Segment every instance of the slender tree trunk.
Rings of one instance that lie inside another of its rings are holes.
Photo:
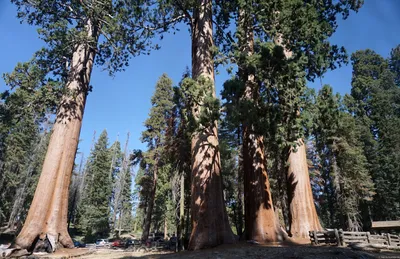
[[[168,239],[167,238],[168,232],[168,226],[166,216],[164,219],[164,240]]]
[[[290,212],[289,216],[290,224],[290,234],[294,237],[308,239],[309,237],[309,231],[320,231],[322,230],[316,210],[311,187],[306,156],[306,146],[300,138],[297,142],[301,145],[297,147],[297,152],[294,152],[293,148],[291,148],[288,160],[289,167],[287,173],[287,178],[289,202]]]
[[[33,170],[33,164],[31,160],[31,164],[28,167],[23,186],[20,187],[17,191],[15,199],[10,216],[8,221],[7,228],[8,230],[13,231],[14,231],[14,227],[18,217],[23,207],[27,194],[27,188],[31,183],[31,177]]]
[[[192,231],[189,243],[189,249],[195,250],[207,247],[211,247],[226,243],[232,243],[235,241],[232,231],[230,227],[223,197],[220,160],[220,154],[218,149],[219,141],[218,143],[217,123],[213,122],[211,126],[200,126],[200,131],[193,134],[191,146],[192,160],[192,185],[191,190],[192,198]],[[214,68],[212,55],[211,51],[213,46],[212,11],[212,0],[197,0],[198,6],[194,11],[192,26],[192,72],[194,80],[203,77],[212,82],[212,94],[215,98],[214,75]],[[193,114],[198,120],[201,110],[201,105],[196,104],[192,108]]]
[[[122,230],[122,220],[124,215],[124,211],[125,210],[121,209],[120,216],[119,215],[118,233],[118,237],[120,237]]]
[[[243,154],[241,145],[240,141],[241,137],[241,130],[239,126],[238,131],[238,146],[240,150],[238,157],[238,175],[237,196],[237,202],[238,200],[237,209],[237,213],[238,217],[237,222],[238,220],[237,231],[237,235],[242,238],[243,232],[243,206],[244,208],[243,199],[243,187],[244,189],[243,180]]]
[[[22,209],[28,193],[26,188],[31,185],[31,180],[32,174],[34,170],[36,160],[38,160],[38,154],[45,148],[44,145],[45,140],[47,137],[47,133],[44,133],[40,136],[39,141],[30,156],[28,161],[29,165],[27,169],[23,185],[17,190],[16,196],[8,222],[7,229],[14,230],[14,226],[17,221],[18,215],[20,215]]]
[[[120,173],[120,176],[117,183],[116,182],[115,193],[113,208],[113,212],[114,210],[112,221],[114,225],[114,229],[115,231],[116,221],[116,217],[120,208],[121,204],[121,198],[123,190],[125,183],[126,174],[130,174],[128,172],[128,154],[127,156],[129,140],[130,136],[130,132],[127,132],[127,137],[124,148],[124,156],[122,164],[122,169]]]
[[[177,233],[177,243],[179,242],[182,249],[183,250],[185,249],[184,242],[183,243],[184,237],[185,215],[185,180],[184,173],[182,173],[180,181],[180,196],[179,215],[179,225]],[[179,246],[179,244],[176,245]]]
[[[157,181],[158,165],[158,160],[157,158],[155,162],[154,169],[153,184],[152,189],[150,195],[150,197],[147,208],[146,213],[145,221],[142,235],[141,239],[142,241],[146,241],[147,240],[149,235],[153,210],[155,198]]]
[[[57,245],[68,247],[73,247],[73,242],[69,235],[67,227],[68,190],[79,138],[85,104],[89,86],[91,72],[95,55],[95,50],[87,44],[82,44],[77,45],[73,54],[68,81],[66,85],[67,93],[63,96],[58,110],[56,119],[43,166],[42,171],[28,215],[22,230],[15,241],[14,247],[18,248],[32,250],[35,241],[38,237],[42,240],[47,238],[52,245],[51,249],[54,251]],[[89,19],[86,26],[88,36],[97,40],[97,28],[95,28]]]

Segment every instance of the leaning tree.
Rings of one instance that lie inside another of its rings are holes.
[[[150,40],[157,28],[150,28],[144,22],[151,13],[146,1],[100,0],[57,0],[53,1],[37,0],[11,0],[18,8],[18,18],[31,25],[39,27],[38,32],[41,39],[46,43],[46,47],[39,52],[41,64],[51,77],[64,82],[64,90],[58,108],[54,125],[39,181],[28,215],[22,230],[13,244],[13,248],[32,250],[48,243],[47,248],[53,251],[59,246],[68,247],[74,246],[67,230],[68,190],[78,142],[87,95],[91,91],[90,80],[93,67],[95,63],[106,68],[112,74],[123,69],[128,63],[130,57],[148,52],[151,48]]]

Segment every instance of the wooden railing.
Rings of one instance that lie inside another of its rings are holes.
[[[379,245],[384,246],[388,248],[400,249],[400,236],[386,233],[380,235],[370,234],[370,232],[350,232],[341,230],[333,229],[335,230],[321,231],[310,231],[309,233],[310,239],[312,244],[317,245],[328,245],[345,246],[351,244],[364,244]]]

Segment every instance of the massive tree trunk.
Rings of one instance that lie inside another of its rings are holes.
[[[146,241],[147,240],[149,235],[153,210],[155,199],[157,181],[158,167],[158,159],[156,159],[154,167],[153,180],[153,184],[152,189],[150,194],[150,198],[148,203],[144,225],[141,239],[142,241]]]
[[[73,247],[73,243],[69,235],[67,228],[68,190],[80,133],[85,104],[89,86],[91,72],[95,55],[95,49],[88,45],[83,43],[76,46],[72,58],[71,66],[68,79],[66,86],[66,92],[63,96],[58,110],[56,118],[37,188],[24,225],[13,246],[17,248],[31,250],[39,243],[38,239],[43,241],[47,239],[51,245],[51,250],[54,251],[57,246]],[[97,29],[89,20],[86,25],[86,30],[89,38],[93,38],[97,41]]]
[[[272,199],[270,186],[265,166],[265,162],[263,136],[256,134],[249,129],[249,127],[245,127],[243,132],[244,136],[243,141],[244,177],[245,211],[245,234],[247,240],[254,240],[261,243],[281,241],[285,237],[285,233],[281,229],[275,216]]]
[[[244,180],[245,214],[245,236],[247,240],[254,240],[260,243],[274,242],[283,240],[284,235],[275,216],[270,186],[266,168],[266,162],[263,136],[255,127],[252,121],[243,119],[243,146],[242,150],[243,158]],[[248,105],[257,109],[259,96],[259,88],[256,82],[254,73],[247,69],[243,69],[240,74],[245,84],[245,89],[241,100]],[[250,56],[254,54],[254,37],[250,15],[241,9],[239,23],[244,33],[243,38],[240,44],[243,52]]]
[[[316,230],[317,231],[322,230],[316,211],[310,183],[306,152],[306,147],[302,139],[298,139],[297,153],[292,146],[289,151],[288,162],[287,180],[289,205],[289,232],[293,238],[304,238],[308,239],[309,236],[308,231]],[[291,58],[293,54],[290,50],[286,48],[281,35],[278,35],[275,43],[284,47],[284,54],[287,59]],[[296,111],[298,116],[300,115],[300,111]]]
[[[193,134],[191,146],[192,162],[192,185],[191,190],[192,208],[192,231],[189,243],[189,249],[197,250],[202,248],[214,246],[225,243],[232,243],[235,241],[232,231],[230,227],[223,197],[220,161],[220,154],[218,148],[217,122],[212,122],[210,126],[200,125],[200,130]],[[192,29],[192,72],[194,80],[203,77],[212,82],[212,94],[215,98],[213,57],[210,49],[213,47],[212,14],[212,0],[198,0],[193,14]],[[201,110],[202,99],[199,104],[194,104],[192,108],[193,114],[198,120]]]
[[[291,148],[288,160],[289,167],[287,173],[287,178],[290,213],[289,215],[290,227],[290,234],[294,237],[308,239],[309,237],[309,231],[318,231],[322,230],[316,210],[315,206],[310,181],[306,153],[306,146],[300,138],[298,142],[300,146],[297,146],[297,152],[294,152],[293,148]]]

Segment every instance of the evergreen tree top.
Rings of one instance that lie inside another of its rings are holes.
[[[72,58],[71,54],[78,44],[85,43],[96,51],[96,63],[108,70],[110,74],[124,69],[132,55],[147,54],[152,47],[150,39],[154,36],[155,28],[150,28],[146,23],[150,18],[145,19],[145,15],[151,15],[150,8],[148,1],[100,0],[56,0],[52,1],[42,0],[11,0],[17,7],[18,11],[17,18],[31,25],[38,26],[39,37],[46,43],[46,47],[39,52],[44,63],[55,73],[59,75],[65,75],[68,64]],[[89,36],[87,33],[88,26],[92,26],[94,34]]]
[[[150,149],[157,148],[161,144],[163,144],[167,126],[166,120],[172,115],[172,111],[174,106],[173,100],[174,96],[174,92],[172,86],[172,80],[164,73],[157,82],[156,87],[154,94],[151,99],[152,106],[149,115],[148,119],[144,123],[146,130],[142,132],[142,141],[147,142]]]

